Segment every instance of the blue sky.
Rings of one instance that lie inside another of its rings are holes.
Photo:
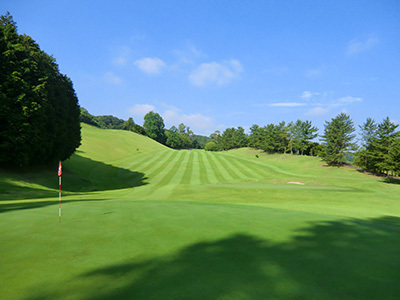
[[[42,50],[55,57],[62,73],[67,74],[72,80],[81,105],[94,115],[111,114],[124,119],[132,116],[136,123],[142,124],[144,114],[151,110],[158,112],[164,119],[167,128],[182,122],[191,127],[195,133],[208,135],[216,130],[240,126],[247,128],[254,124],[263,125],[283,121],[310,120],[323,131],[324,123],[344,111],[351,116],[356,125],[361,125],[369,116],[379,122],[388,115],[397,124],[400,120],[400,1],[199,1],[65,1],[13,0],[0,4],[1,14],[10,11],[18,25],[19,33],[25,33],[38,42]]]

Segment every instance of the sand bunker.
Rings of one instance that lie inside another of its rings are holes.
[[[304,183],[298,182],[288,182],[288,184],[295,184],[300,185],[304,185]]]

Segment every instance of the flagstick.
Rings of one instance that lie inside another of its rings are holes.
[[[59,222],[61,222],[61,176],[59,176]]]

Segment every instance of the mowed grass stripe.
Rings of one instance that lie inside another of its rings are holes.
[[[159,170],[163,170],[161,165],[168,163],[177,153],[175,152],[177,151],[171,150],[166,153],[168,154],[159,157],[155,160],[153,160],[151,164],[147,166],[148,167],[142,171],[149,177],[153,177],[161,171]]]
[[[207,152],[203,152],[204,155],[203,155],[205,166],[206,164],[206,170],[209,181],[213,184],[214,183],[225,182],[225,181],[221,174],[216,172],[217,171],[214,163],[213,165],[210,158],[210,155],[214,155]]]
[[[215,158],[216,154],[214,153],[207,153],[207,160],[208,158],[213,171],[215,174],[219,182],[226,182],[233,179],[229,174]]]
[[[153,166],[156,161],[158,162],[163,160],[168,154],[171,155],[172,151],[168,149],[169,150],[163,150],[162,152],[154,153],[149,154],[144,157],[138,161],[134,162],[129,169],[131,169],[143,171],[148,171],[149,166]]]
[[[248,178],[262,178],[263,176],[250,167],[249,166],[238,159],[231,157],[227,156],[223,157],[228,160],[230,164],[245,176]]]
[[[223,159],[221,154],[220,153],[216,153],[214,157],[215,161],[216,161],[217,165],[221,166],[229,176],[231,178],[228,180],[234,180],[241,179],[229,166]]]
[[[256,174],[257,174],[262,178],[268,178],[272,176],[271,172],[272,173],[280,173],[273,169],[256,162],[253,162],[246,159],[238,158],[237,158],[236,162],[239,163],[240,163],[245,166],[249,169]],[[232,157],[235,158],[237,157]]]
[[[198,154],[199,169],[200,175],[200,183],[203,184],[210,184],[210,180],[208,179],[208,175],[212,176],[215,178],[214,182],[216,182],[215,174],[211,173],[211,171],[207,171],[206,165],[203,159],[205,155],[204,152],[204,151],[200,152],[197,152]],[[208,169],[212,168],[210,167],[210,165]]]
[[[181,168],[182,163],[185,158],[185,151],[180,151],[174,150],[175,154],[173,159],[162,168],[163,172],[160,169],[160,173],[155,176],[160,177],[160,178],[153,188],[153,192],[157,190],[159,188],[163,186],[168,185],[171,180],[175,178],[176,180],[176,176],[179,176],[179,172]]]
[[[222,154],[223,155],[218,155],[218,157],[220,160],[220,161],[224,166],[232,175],[238,179],[242,179],[249,178],[249,176],[243,173],[240,169],[233,165],[232,161],[234,161],[234,160],[227,156]]]
[[[185,168],[184,171],[184,172],[180,182],[182,184],[190,184],[191,182],[192,171],[193,167],[194,155],[192,151],[184,151],[188,153],[187,154],[186,156],[189,156],[188,162],[184,165],[181,166]]]
[[[191,179],[191,184],[199,184],[201,183],[200,176],[200,170],[199,157],[199,153],[196,149],[196,151],[193,151],[194,158],[193,161]]]
[[[171,151],[171,154],[167,156],[164,160],[157,163],[158,162],[155,163],[156,169],[153,165],[153,170],[146,173],[144,174],[147,174],[150,180],[150,183],[157,184],[160,182],[165,175],[165,173],[179,156],[181,154],[177,151]]]

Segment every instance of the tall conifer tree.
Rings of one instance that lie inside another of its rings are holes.
[[[348,151],[355,150],[357,147],[353,141],[355,137],[354,133],[355,129],[353,122],[348,115],[344,113],[340,113],[339,115],[334,118],[329,122],[327,121],[325,125],[325,130],[324,134],[322,138],[326,147],[325,152],[323,155],[323,159],[330,164],[343,165],[344,156]]]

